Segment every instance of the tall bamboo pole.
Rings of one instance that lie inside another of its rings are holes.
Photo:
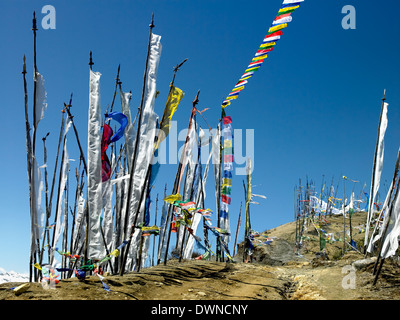
[[[345,239],[346,235],[345,233],[346,229],[345,220],[345,204],[346,200],[345,195],[345,177],[343,176],[343,209],[343,245],[342,254],[344,257],[345,251]]]
[[[36,112],[36,104],[37,82],[37,75],[38,69],[37,71],[36,54],[36,36],[37,26],[35,12],[34,10],[33,14],[32,29],[34,37],[33,46],[34,44],[34,82],[33,105],[33,122],[32,145],[32,150],[31,155],[32,159],[32,163],[34,163],[35,155],[37,125]],[[31,221],[32,227],[31,233],[35,227],[34,224],[35,224],[34,219],[37,215],[36,200],[37,202],[35,191],[35,170],[31,170],[31,182],[32,186],[31,191],[33,194],[31,197]],[[38,242],[37,244],[32,243],[32,248],[36,248],[31,254],[31,263],[36,263],[36,259],[37,251],[40,247]],[[34,278],[37,282],[37,269],[34,269]],[[33,243],[35,241],[39,242],[39,239],[32,239]]]
[[[32,180],[31,182],[32,152],[31,137],[30,132],[31,130],[28,115],[28,95],[27,91],[26,70],[26,58],[24,54],[23,61],[23,70],[21,73],[23,74],[24,92],[25,117],[26,137],[27,161],[28,184],[29,190],[29,200],[31,213],[32,215],[32,210],[31,206],[32,202],[31,197],[32,199]],[[32,282],[32,267],[33,263],[32,259],[32,255],[30,252],[29,265],[29,281]]]
[[[54,191],[55,181],[57,173],[58,164],[59,152],[63,136],[64,129],[65,123],[64,112],[65,114],[64,108],[61,112],[61,116],[62,114],[60,129],[58,143],[56,156],[54,168],[52,182],[50,193],[49,203],[46,209],[46,217],[49,219],[51,215],[52,205],[53,193]],[[48,261],[50,261],[50,249],[48,253]],[[50,237],[48,234],[48,240],[50,243]]]
[[[154,258],[155,248],[156,240],[156,236],[154,233],[153,237],[153,241],[152,256],[152,266],[154,266]],[[157,193],[156,200],[155,217],[154,222],[155,227],[157,225],[157,221],[158,205],[158,195]]]
[[[139,138],[141,130],[142,117],[143,111],[144,96],[146,87],[147,73],[150,53],[151,45],[152,29],[155,27],[154,22],[154,14],[152,14],[152,18],[149,27],[150,28],[149,33],[147,53],[143,82],[141,100],[139,108],[138,123],[134,151],[132,156],[132,160],[130,166],[130,176],[129,181],[126,208],[125,214],[124,235],[125,239],[129,235],[131,240],[131,238],[130,234],[134,232],[132,226],[128,226],[129,211],[131,199],[133,180],[135,169],[136,160],[139,142]],[[123,275],[126,262],[129,251],[131,241],[129,241],[128,245],[122,251],[123,258],[121,267],[119,275]],[[140,206],[140,202],[138,205]]]
[[[179,191],[180,187],[181,178],[183,169],[183,165],[186,160],[186,151],[187,145],[189,141],[189,134],[191,127],[192,119],[196,111],[196,104],[197,106],[199,100],[198,99],[200,91],[199,89],[195,98],[192,103],[192,109],[189,121],[188,130],[184,146],[184,149],[181,155],[180,161],[178,165],[178,169],[177,171],[173,188],[173,194],[175,194]],[[175,209],[171,203],[169,207],[168,217],[171,218],[170,223],[167,241],[167,245],[165,254],[164,259],[164,265],[166,265],[167,261],[168,252],[172,228],[173,219],[172,212]]]
[[[134,223],[133,223],[132,227],[133,229],[136,225],[137,220],[143,199],[146,199],[148,190],[148,188],[147,184],[149,184],[151,175],[153,158],[154,157],[155,149],[154,149],[151,156],[151,160],[148,165],[146,174],[145,183],[141,191],[140,199],[136,210]],[[188,60],[186,59],[183,61],[174,68],[174,72],[172,80],[170,86],[170,88],[168,96],[169,96],[172,90],[177,72],[182,65]],[[138,266],[138,270],[139,272],[141,265],[140,267],[142,253],[143,237],[141,237],[140,244],[139,262]],[[154,140],[154,146],[158,142],[160,133],[159,129]],[[128,251],[130,245],[131,239],[133,235],[133,230],[130,235],[130,238],[126,251]],[[143,215],[143,223],[144,221],[145,215],[144,217]],[[163,237],[164,239],[164,235],[163,233]]]
[[[376,260],[373,271],[373,274],[376,274],[379,261],[381,258],[381,254],[385,237],[387,232],[391,217],[393,209],[393,203],[392,196],[395,189],[396,188],[395,194],[393,198],[394,200],[397,196],[397,194],[399,190],[399,185],[400,179],[399,181],[398,177],[400,162],[400,149],[399,149],[396,161],[394,173],[392,180],[392,188],[388,191],[390,192],[389,197],[388,209],[387,210],[388,217],[386,225],[382,226],[384,228],[381,239]],[[383,258],[381,264],[379,267],[378,273],[375,278],[374,283],[375,284],[378,278],[383,262]],[[371,234],[371,240],[374,235],[375,234]],[[397,180],[397,185],[395,186],[396,182]]]
[[[45,200],[46,212],[47,214],[48,204],[48,191],[47,170],[47,151],[45,142],[48,135],[49,135],[49,131],[44,138],[42,138],[43,143],[44,155],[44,162],[46,165],[44,169],[45,177]],[[43,256],[44,248],[44,244],[47,236],[48,239],[49,237],[49,232],[48,228],[49,222],[49,218],[46,213],[46,219],[43,236],[42,243],[39,254],[39,264],[41,265]],[[41,276],[41,271],[39,271],[39,276]]]
[[[233,254],[232,257],[236,256],[235,255],[235,253],[237,242],[238,237],[241,221],[241,215],[242,205],[242,201],[241,203],[239,213],[238,219],[236,232],[234,246],[233,250]]]

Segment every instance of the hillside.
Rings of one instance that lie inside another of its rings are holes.
[[[341,241],[326,243],[326,257],[316,254],[319,250],[319,238],[314,227],[310,226],[305,234],[305,244],[299,255],[294,255],[295,223],[291,222],[264,232],[260,236],[274,239],[268,244],[256,245],[253,263],[242,263],[241,243],[234,263],[195,260],[179,262],[171,259],[167,264],[144,269],[137,273],[130,273],[123,276],[107,276],[102,280],[109,286],[109,291],[104,290],[99,277],[92,275],[82,282],[75,278],[60,281],[54,289],[44,289],[40,283],[31,283],[26,291],[18,295],[9,289],[22,283],[0,283],[0,300],[363,300],[367,299],[388,300],[395,300],[400,298],[398,287],[400,283],[400,274],[397,262],[386,260],[376,287],[372,285],[373,277],[372,272],[373,260],[366,263],[353,262],[364,259],[364,255],[354,250],[348,251],[342,258],[341,251],[343,245]],[[326,232],[339,234],[343,229],[343,217],[329,217],[323,228]],[[358,213],[353,216],[353,232],[355,240],[361,242],[364,234],[360,231],[365,217],[365,213]],[[348,272],[353,264],[355,267],[352,272]]]

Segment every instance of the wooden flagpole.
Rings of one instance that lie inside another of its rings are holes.
[[[187,230],[188,229],[184,228],[181,242],[179,258],[179,262],[181,262],[183,254],[183,249],[185,245],[185,241]],[[197,132],[197,128],[196,113],[195,113],[193,117],[195,121],[194,123],[195,125],[195,132]],[[190,187],[189,185],[189,190],[191,190],[193,191],[193,183],[195,182],[193,178],[192,184]],[[189,199],[183,199],[186,200],[192,200],[192,196],[193,196],[192,192],[190,192],[189,197]],[[185,182],[185,186],[186,185],[188,174],[188,169],[186,172]],[[196,162],[195,167],[193,172],[195,173],[197,169],[198,163],[197,164]],[[184,190],[186,189],[184,186]],[[196,204],[197,206],[197,203]]]
[[[343,243],[342,254],[344,257],[345,253],[345,239],[346,235],[345,233],[346,229],[345,220],[345,204],[346,200],[345,195],[345,176],[342,177],[343,181]]]
[[[71,213],[72,217],[72,223],[70,237],[70,251],[74,253],[73,247],[74,249],[74,242],[73,235],[75,231],[76,217],[76,213],[77,203],[79,196],[81,192],[79,178],[79,174],[82,161],[81,157],[80,156],[79,169],[76,168],[75,170],[76,186],[74,202],[73,210],[70,208]]]
[[[26,138],[27,158],[27,168],[28,178],[29,196],[29,200],[30,206],[32,203],[32,199],[31,201],[32,193],[31,169],[32,165],[32,152],[31,137],[30,132],[31,130],[28,115],[28,95],[27,91],[26,70],[26,58],[24,54],[23,61],[23,70],[21,73],[23,74],[24,92],[25,115]],[[32,255],[30,251],[29,266],[29,282],[32,282],[32,261]]]
[[[153,237],[153,241],[152,256],[152,266],[154,266],[154,257],[156,241],[156,236],[154,233]],[[154,222],[155,227],[157,225],[157,221],[158,205],[158,195],[157,193],[156,200],[155,217]]]
[[[383,245],[388,228],[392,213],[394,205],[392,201],[388,207],[388,215],[387,224],[381,227],[385,228],[382,234],[382,236],[380,240],[380,244],[377,256],[377,259],[374,266],[373,273],[375,276],[376,274],[373,284],[375,285],[382,267],[384,259],[383,258],[381,259],[381,253],[382,251]],[[395,194],[393,198],[394,200],[398,196],[400,179],[399,181],[398,176],[400,161],[400,148],[398,154],[396,161],[394,173],[392,181],[392,188],[390,191],[389,199],[392,199],[392,195],[394,190],[396,188]],[[377,269],[380,258],[381,260],[381,261],[378,270]],[[397,180],[397,186],[395,187],[395,184]],[[371,237],[371,239],[373,235],[372,233]]]
[[[49,132],[48,132],[45,137],[42,138],[43,143],[44,155],[44,160],[45,168],[44,166],[45,180],[45,200],[46,212],[47,214],[48,204],[48,191],[47,170],[47,152],[45,143],[46,139],[49,134]],[[46,219],[45,226],[43,234],[42,245],[39,252],[39,263],[41,266],[43,255],[44,249],[44,245],[46,237],[49,238],[49,233],[48,228],[49,222],[49,218],[46,213]],[[39,277],[41,277],[41,270],[39,270]]]
[[[56,176],[57,174],[58,162],[60,146],[62,141],[65,123],[64,112],[65,114],[64,108],[61,112],[62,117],[61,120],[60,130],[57,149],[56,157],[55,162],[53,175],[51,188],[50,193],[49,203],[46,209],[46,215],[47,219],[49,219],[51,215],[52,206],[52,202],[54,189]],[[48,260],[49,262],[50,260],[50,251],[49,249]],[[50,235],[48,234],[48,240],[50,243]],[[51,232],[48,229],[48,233]]]
[[[35,157],[36,135],[37,130],[36,125],[37,120],[36,117],[36,104],[37,82],[37,76],[36,51],[36,36],[37,26],[35,12],[34,10],[33,14],[32,29],[34,37],[34,81],[33,104],[33,122],[32,145],[32,149],[31,154],[32,162]],[[32,187],[30,191],[34,193],[31,197],[31,223],[34,224],[33,218],[37,215],[36,208],[36,195],[34,192],[35,190],[34,185],[35,187],[35,170],[31,168],[31,183]],[[40,248],[38,244],[37,247],[31,254],[31,262],[32,264],[36,263],[36,259],[37,249]],[[34,269],[34,278],[37,282],[37,271],[38,270]],[[32,244],[32,248],[36,245]],[[33,242],[36,239],[32,239]]]
[[[141,191],[140,199],[136,210],[134,224],[133,222],[132,229],[133,231],[135,227],[143,199],[146,199],[147,195],[148,188],[147,186],[150,182],[151,172],[152,168],[152,164],[155,150],[154,149],[151,157],[151,161],[149,162],[146,174],[145,183]],[[184,61],[177,65],[174,69],[173,79],[172,79],[168,96],[171,92],[177,72],[182,65],[188,60],[186,58]],[[140,270],[141,258],[142,252],[143,238],[141,235],[140,247],[138,271]],[[128,251],[130,246],[131,241],[134,231],[130,232],[130,238],[126,251]],[[159,129],[155,137],[154,141],[154,145],[158,142],[160,131]],[[143,215],[143,223],[144,221],[145,215],[144,217]],[[126,259],[124,256],[124,260],[126,261]]]
[[[162,234],[162,238],[160,235],[159,240],[158,249],[157,260],[156,265],[160,264],[160,259],[162,251],[162,244],[163,246],[165,231],[166,233],[168,223],[167,216],[165,218],[163,231]],[[166,194],[167,184],[165,184],[164,191],[164,198],[162,199],[165,199],[167,195]],[[163,203],[162,210],[162,214],[163,216],[163,211],[164,205]],[[160,226],[161,228],[161,225]]]
[[[237,227],[236,232],[234,245],[232,258],[233,256],[234,258],[235,254],[236,248],[238,236],[239,231],[241,222],[241,215],[242,205],[242,201],[241,203],[239,213]]]
[[[173,188],[173,194],[175,194],[179,191],[181,179],[183,163],[186,161],[186,150],[189,139],[189,134],[191,126],[192,119],[196,111],[196,106],[199,100],[198,99],[198,95],[199,97],[200,89],[192,103],[192,109],[189,121],[188,130],[186,138],[184,145],[184,149],[181,155],[181,158],[179,163]],[[174,209],[174,205],[170,204],[168,213],[168,217],[167,222],[171,217],[170,223],[167,241],[167,245],[166,250],[164,257],[164,265],[166,265],[167,261],[167,259],[172,228],[173,219],[172,212]]]
[[[151,46],[152,29],[155,27],[154,22],[154,14],[152,14],[152,18],[149,27],[150,29],[149,34],[147,54],[144,74],[143,79],[142,93],[140,105],[139,107],[138,124],[135,143],[134,151],[132,156],[132,160],[130,166],[130,176],[129,181],[126,208],[125,214],[124,233],[125,238],[129,235],[130,239],[132,238],[131,233],[134,233],[133,227],[128,227],[129,214],[129,210],[130,206],[132,189],[133,179],[138,148],[139,143],[139,139],[141,128],[143,108],[145,90],[146,88],[147,72]],[[123,258],[121,268],[119,273],[121,276],[123,275],[130,246],[130,240],[128,245],[122,249],[122,254]],[[138,205],[140,206],[140,202]]]

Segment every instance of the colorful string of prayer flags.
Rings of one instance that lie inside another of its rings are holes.
[[[271,52],[278,41],[283,34],[282,30],[292,21],[291,13],[295,11],[304,0],[284,0],[264,39],[262,43],[256,52],[252,60],[232,90],[222,103],[222,108],[224,108],[231,104],[231,101],[237,99],[239,94],[245,87],[248,81],[260,67],[267,57],[269,52]]]
[[[220,220],[220,224],[222,228],[229,230],[229,206],[231,203],[232,174],[233,168],[234,155],[233,142],[233,137],[232,120],[230,116],[226,116],[225,112],[223,110],[222,115],[222,125],[223,147],[223,174],[221,188],[221,199],[220,214],[219,216]],[[224,240],[229,243],[230,237],[225,235]]]

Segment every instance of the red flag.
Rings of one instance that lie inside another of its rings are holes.
[[[279,31],[277,31],[267,35],[264,39],[265,40],[271,37],[279,36],[283,35],[283,33],[280,29]]]
[[[110,139],[113,134],[113,130],[112,129],[109,125],[105,124],[104,125],[103,130],[103,134],[101,144],[101,150],[102,170],[102,180],[103,182],[107,181],[110,177],[111,173],[111,165],[108,157],[106,153],[107,147],[108,149]]]
[[[231,202],[231,198],[228,196],[224,195],[220,196],[222,197],[222,202],[227,203],[229,205]]]
[[[223,118],[223,124],[228,124],[232,123],[232,120],[230,116],[226,116],[224,117]]]

